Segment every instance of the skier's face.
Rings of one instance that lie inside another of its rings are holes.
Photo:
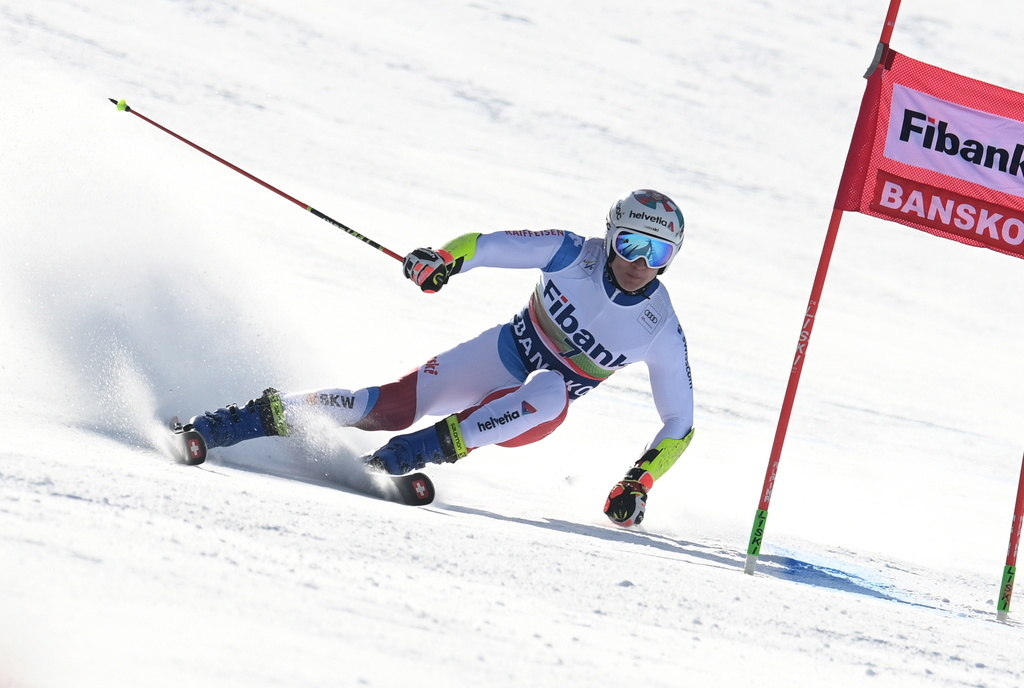
[[[610,267],[617,283],[624,291],[631,292],[638,291],[655,279],[658,273],[658,269],[649,267],[644,257],[632,262],[627,262],[616,256],[611,262]]]

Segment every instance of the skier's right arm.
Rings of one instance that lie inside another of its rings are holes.
[[[526,231],[464,234],[444,244],[441,249],[421,248],[410,253],[403,261],[404,274],[425,292],[432,293],[440,290],[452,275],[478,267],[527,268],[551,269],[568,263],[578,254],[583,242],[580,236],[560,230],[548,230],[540,232]]]

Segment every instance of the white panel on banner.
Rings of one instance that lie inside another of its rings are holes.
[[[983,186],[1001,192],[1024,197],[1024,122],[965,107],[900,85],[894,84],[884,156],[890,159]]]

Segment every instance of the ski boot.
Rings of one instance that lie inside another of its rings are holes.
[[[368,470],[395,475],[403,475],[422,468],[428,463],[444,463],[457,461],[468,454],[456,415],[452,415],[430,426],[414,432],[394,437],[384,446],[363,459]]]
[[[289,435],[289,430],[284,418],[284,409],[279,393],[270,387],[257,399],[251,400],[242,407],[233,404],[201,416],[195,416],[186,425],[176,424],[173,428],[179,456],[187,465],[198,465],[205,461],[208,449],[230,446],[242,441],[259,437]]]

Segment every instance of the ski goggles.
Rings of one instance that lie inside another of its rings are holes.
[[[628,262],[634,262],[643,257],[650,268],[663,268],[669,264],[674,254],[676,248],[673,243],[647,235],[627,230],[622,230],[614,238],[613,247],[616,254]]]

